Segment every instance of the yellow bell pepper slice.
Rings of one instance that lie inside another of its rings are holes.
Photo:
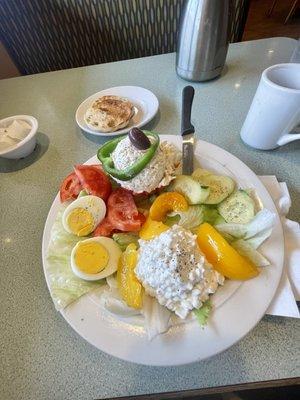
[[[173,211],[187,211],[188,207],[188,203],[184,197],[184,196],[179,193],[175,192],[168,192],[160,195],[156,198],[152,205],[150,209],[150,216],[152,220],[159,221],[163,221],[166,217],[167,214]]]
[[[149,215],[146,221],[139,232],[139,235],[141,239],[146,240],[150,240],[159,235],[163,232],[169,229],[169,226],[166,225],[162,222],[152,220]]]
[[[249,260],[240,255],[221,235],[217,230],[207,223],[203,223],[199,228],[197,234],[197,241],[200,249],[204,254],[209,263],[220,273],[226,277],[233,280],[248,280],[258,275],[260,270]]]
[[[125,251],[120,258],[118,267],[117,276],[117,281],[121,296],[128,306],[137,309],[143,308],[142,307],[143,289],[141,284],[137,278],[135,274],[134,269],[137,263],[137,249],[136,244],[132,243],[127,246]]]

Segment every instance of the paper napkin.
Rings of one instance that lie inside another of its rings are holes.
[[[276,176],[260,176],[259,178],[267,189],[273,200],[280,216],[284,234],[285,244],[285,263],[283,273],[276,294],[269,307],[266,313],[272,315],[300,318],[299,310],[296,301],[300,300],[300,229],[299,224],[286,218],[288,212],[291,205],[291,200],[286,183],[278,183]]]

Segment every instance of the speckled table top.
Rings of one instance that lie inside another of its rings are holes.
[[[67,174],[73,164],[83,162],[94,154],[102,140],[84,135],[75,124],[74,114],[79,103],[93,93],[105,88],[122,85],[135,85],[148,88],[156,94],[160,103],[160,113],[149,126],[164,134],[178,133],[180,126],[181,92],[186,82],[177,77],[174,70],[175,54],[158,56],[23,77],[0,81],[0,118],[17,114],[32,114],[39,120],[38,146],[34,153],[26,159],[16,162],[0,159],[0,260],[1,268],[0,291],[1,326],[0,349],[0,399],[88,399],[202,388],[295,377],[300,376],[299,357],[299,320],[267,316],[240,342],[225,352],[206,361],[175,368],[164,368],[140,366],[121,361],[97,350],[77,335],[54,308],[43,275],[41,256],[41,240],[46,217],[62,177]],[[300,153],[300,140],[273,151],[263,152],[247,148],[239,139],[239,132],[256,89],[261,71],[270,65],[289,61],[296,42],[286,38],[274,38],[230,45],[226,68],[221,78],[210,82],[194,85],[196,92],[193,109],[193,120],[198,136],[235,154],[259,175],[273,174],[288,184],[293,203],[289,217],[299,221]]]

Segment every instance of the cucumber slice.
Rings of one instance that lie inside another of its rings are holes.
[[[207,186],[211,189],[209,195],[205,201],[202,202],[205,204],[217,204],[221,202],[233,192],[235,186],[235,182],[231,178],[227,176],[221,176],[210,174],[204,175],[197,175],[199,176],[194,178],[202,185]]]
[[[248,195],[246,191],[242,190],[238,190],[232,194],[220,204],[218,206],[218,210],[220,214],[225,220],[226,222],[231,223],[238,223],[245,224],[251,221],[255,214],[255,206],[254,202],[250,196]]]
[[[168,190],[177,192],[182,194],[186,199],[190,205],[194,205],[202,203],[208,198],[210,191],[207,186],[202,186],[195,180],[191,176],[183,175],[178,175],[175,179],[170,186]]]
[[[197,180],[199,179],[197,178],[203,178],[201,177],[211,175],[214,173],[210,171],[205,169],[199,168],[198,168],[192,173],[192,177]]]

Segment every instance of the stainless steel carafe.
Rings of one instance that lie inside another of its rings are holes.
[[[176,70],[179,76],[185,79],[193,81],[203,81],[215,78],[220,75],[225,63],[229,41],[229,35],[231,7],[231,0],[187,0],[182,12],[178,41],[176,64]]]

